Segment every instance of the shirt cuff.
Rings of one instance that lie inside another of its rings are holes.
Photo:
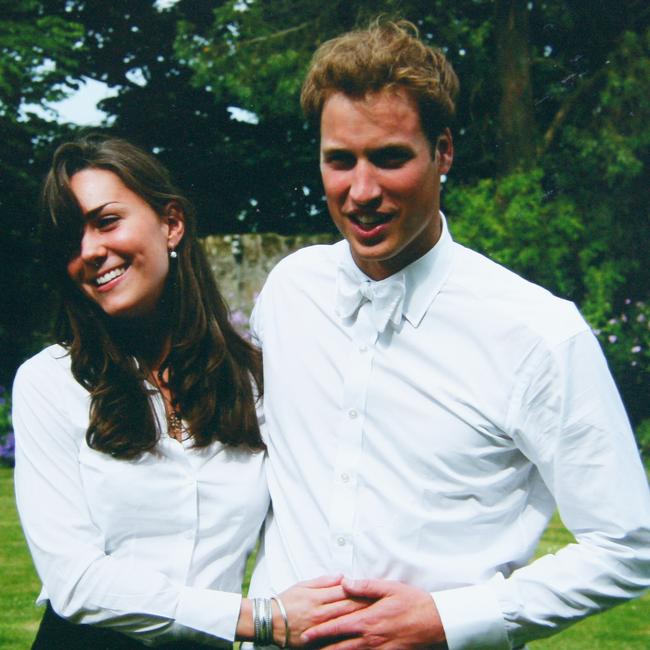
[[[241,603],[242,594],[220,591],[216,591],[185,586],[182,590],[176,612],[176,623],[192,629],[206,633],[227,641],[234,641]]]
[[[443,625],[449,650],[511,650],[502,613],[499,608],[497,599],[491,589],[485,585],[470,586],[431,593]]]

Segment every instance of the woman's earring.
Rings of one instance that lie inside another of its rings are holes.
[[[176,259],[178,255],[177,256],[177,252],[173,249],[170,249],[169,254],[170,259]]]

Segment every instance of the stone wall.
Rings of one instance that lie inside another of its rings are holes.
[[[204,238],[203,243],[221,291],[230,306],[233,316],[233,321],[245,329],[255,298],[262,287],[268,273],[280,259],[293,252],[308,245],[324,243],[332,243],[340,238],[335,234],[321,234],[286,236],[270,233],[259,234],[223,235],[212,235]]]

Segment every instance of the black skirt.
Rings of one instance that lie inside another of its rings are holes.
[[[45,613],[42,620],[35,640],[32,646],[32,650],[144,650],[146,646],[118,632],[91,625],[81,624],[74,624],[57,615],[48,601]],[[172,643],[155,646],[167,650],[205,650],[206,646],[195,642],[187,641],[178,641]]]

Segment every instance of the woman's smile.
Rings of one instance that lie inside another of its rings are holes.
[[[140,196],[127,187],[115,173],[104,169],[88,168],[73,174],[70,185],[81,208],[85,220],[78,252],[67,264],[68,276],[89,299],[98,304],[107,315],[122,318],[138,318],[154,314],[159,304],[169,271],[169,251],[176,247],[182,236],[183,224],[172,208],[161,216]]]
[[[126,271],[129,266],[125,265],[120,267],[104,272],[96,277],[95,280],[96,285],[101,287],[106,285],[113,280],[122,277]]]

